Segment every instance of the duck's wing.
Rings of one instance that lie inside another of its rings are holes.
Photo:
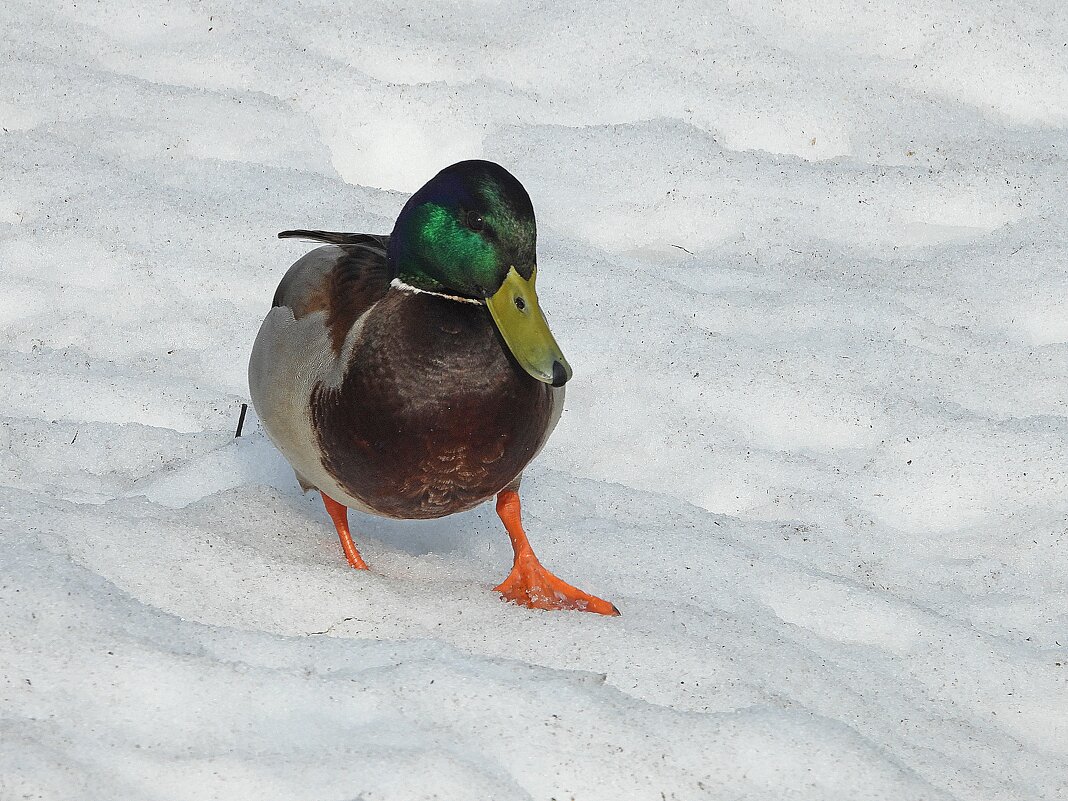
[[[350,242],[317,248],[298,260],[289,270],[278,285],[273,302],[274,307],[284,306],[291,310],[296,321],[319,310],[325,313],[325,323],[335,353],[339,353],[350,329],[365,312],[386,294],[393,276],[386,258],[387,236],[364,234],[328,234],[337,237],[348,237]],[[329,232],[306,232],[325,235]]]
[[[360,318],[388,293],[392,278],[386,256],[387,237],[351,234],[349,242],[316,248],[298,260],[284,276],[275,293],[273,306],[260,327],[250,358],[248,375],[251,399],[265,430],[293,467],[303,488],[318,487],[340,502],[360,508],[358,499],[351,499],[325,474],[309,406],[310,395],[319,385],[335,386],[342,381],[349,364],[349,341],[358,336]]]

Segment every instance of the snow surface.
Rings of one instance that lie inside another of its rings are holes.
[[[1068,6],[1059,0],[768,1],[372,4],[207,2],[71,3],[7,0],[0,8],[0,327],[0,613],[0,799],[257,799],[656,801],[703,799],[1062,799],[1068,797]],[[510,567],[510,546],[490,506],[438,522],[400,523],[352,515],[372,575],[348,570],[318,498],[305,497],[251,415],[242,439],[233,438],[250,346],[281,274],[308,246],[273,238],[290,227],[386,232],[408,193],[445,165],[466,156],[499,160],[528,186],[540,219],[540,294],[575,372],[563,421],[524,482],[526,520],[539,555],[564,577],[619,604],[622,618],[529,611],[501,603],[489,589]]]

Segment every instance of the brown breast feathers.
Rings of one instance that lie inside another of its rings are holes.
[[[344,381],[338,389],[321,385],[312,393],[312,415],[327,469],[349,493],[384,515],[401,518],[433,518],[468,509],[492,496],[518,475],[538,450],[552,415],[551,388],[527,375],[508,355],[485,307],[393,289],[367,315]]]

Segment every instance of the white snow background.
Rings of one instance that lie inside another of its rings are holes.
[[[688,801],[692,799],[1066,799],[1068,792],[1068,9],[1061,0],[958,0],[491,3],[50,2],[6,0],[0,8],[0,616],[0,799]],[[525,519],[538,555],[561,576],[618,604],[623,617],[529,611],[501,602],[490,589],[510,568],[511,548],[491,506],[436,522],[408,523],[351,516],[371,575],[349,570],[318,497],[304,496],[251,413],[242,439],[233,438],[251,344],[280,276],[310,245],[274,238],[290,226],[387,233],[407,195],[447,164],[469,156],[500,161],[526,184],[539,217],[539,293],[575,371],[563,420],[524,482]]]

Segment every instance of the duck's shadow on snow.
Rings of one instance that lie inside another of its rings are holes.
[[[303,494],[289,465],[268,439],[250,410],[243,436],[153,476],[134,492],[164,506],[183,509],[213,494],[258,486],[272,488],[278,502],[295,516],[331,532],[333,527],[316,490]],[[499,543],[507,550],[507,535],[495,514],[492,500],[472,510],[431,520],[393,520],[349,509],[350,529],[358,545],[374,538],[387,549],[410,555],[462,553],[468,555],[485,550],[486,543]]]
[[[358,547],[372,538],[387,550],[414,556],[433,554],[443,555],[457,553],[468,555],[486,550],[478,545],[498,541],[507,544],[507,535],[495,514],[493,504],[490,500],[469,511],[429,520],[396,520],[350,509],[348,515],[350,530]],[[287,468],[266,482],[261,481],[262,475],[251,476],[253,483],[266,483],[277,492],[280,501],[291,510],[294,515],[302,517],[313,525],[320,525],[332,531],[333,526],[317,491],[312,490],[303,495],[291,471]]]
[[[413,556],[419,556],[428,554],[469,553],[476,549],[471,546],[475,542],[492,540],[493,534],[492,528],[496,518],[489,520],[486,513],[493,517],[492,505],[486,504],[471,511],[452,515],[433,520],[392,520],[350,510],[350,527],[378,540],[387,548]]]

